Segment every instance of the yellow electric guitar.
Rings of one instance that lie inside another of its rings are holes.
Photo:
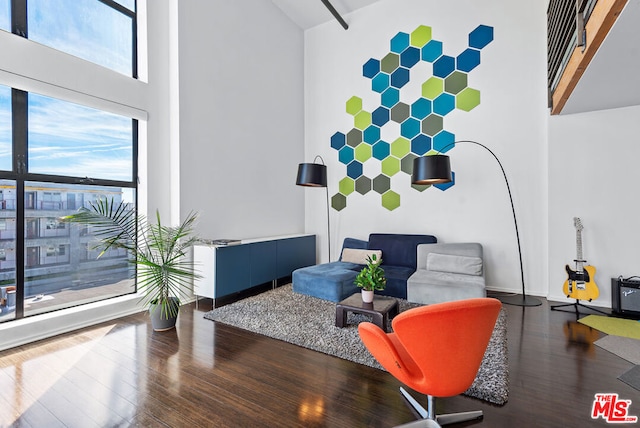
[[[599,296],[599,290],[595,282],[595,267],[589,265],[585,265],[586,261],[583,259],[582,250],[582,239],[581,234],[583,227],[580,218],[574,217],[574,225],[576,229],[576,237],[577,257],[575,261],[575,270],[572,270],[569,265],[566,265],[566,270],[568,277],[563,286],[563,292],[569,298],[591,301]]]

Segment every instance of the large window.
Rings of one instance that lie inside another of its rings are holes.
[[[130,116],[103,110],[92,103],[90,93],[87,102],[91,107],[66,100],[55,91],[52,96],[0,85],[0,322],[79,305],[135,292],[134,270],[125,251],[111,251],[98,258],[92,228],[64,222],[60,219],[102,197],[127,202],[135,209],[137,202],[137,152],[138,122]],[[0,0],[0,30],[14,31],[17,37],[23,37],[113,69],[114,80],[119,81],[118,73],[136,77],[136,30],[135,0]]]
[[[123,251],[111,251],[98,258],[100,252],[94,248],[97,241],[86,227],[60,221],[60,217],[74,212],[70,205],[76,206],[81,205],[80,198],[87,202],[100,198],[106,198],[134,203],[136,194],[133,189],[109,187],[37,182],[26,182],[24,191],[35,195],[35,209],[25,210],[25,232],[27,236],[25,252],[24,273],[24,315],[28,316],[135,292],[134,272],[127,253]],[[56,204],[55,208],[44,202],[52,202]],[[5,272],[5,277],[9,278],[12,272]],[[53,194],[54,200],[50,199]]]
[[[20,22],[15,23],[16,33],[42,44],[103,66],[129,76],[137,77],[136,7],[135,0],[14,0],[13,5],[16,9],[13,14]],[[12,31],[12,0],[0,0],[0,30]]]
[[[136,198],[136,124],[135,120],[35,94],[14,90],[13,101],[15,105],[27,104],[27,109],[17,108],[1,120],[11,130],[11,121],[27,129],[25,141],[20,141],[20,132],[13,140],[16,158],[26,157],[27,161],[24,167],[17,162],[19,171],[0,171],[0,177],[16,176],[16,180],[0,179],[0,322],[136,292],[128,253],[121,251],[111,251],[98,258],[99,251],[94,249],[96,241],[88,227],[63,222],[61,218],[101,198],[127,202],[135,206]]]
[[[29,137],[28,162],[30,172],[36,173],[128,181],[132,181],[132,119],[52,98],[30,93],[28,101],[28,127]]]
[[[56,49],[104,66],[129,76],[134,75],[134,31],[133,2],[116,2],[92,0],[27,0],[28,38]],[[129,4],[130,9],[123,7],[120,3]]]

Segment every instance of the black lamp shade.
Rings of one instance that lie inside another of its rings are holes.
[[[413,161],[412,184],[429,185],[443,183],[447,183],[452,181],[452,176],[449,156],[445,155],[432,155],[430,156],[418,157]]]
[[[301,186],[316,187],[327,187],[327,168],[324,164],[308,163],[300,163],[298,169],[296,184]]]

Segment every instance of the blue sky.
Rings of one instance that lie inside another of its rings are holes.
[[[11,106],[10,100],[11,94],[10,88],[0,85],[0,169],[5,170],[11,170]]]
[[[0,0],[0,28],[5,30],[10,31],[10,0]]]
[[[29,93],[29,172],[130,181],[132,177],[132,122],[130,118],[99,111],[94,109],[36,94]],[[127,75],[131,76],[131,21],[96,0],[28,0],[29,34],[30,39],[113,69]],[[0,85],[0,170],[11,170],[11,137],[10,88]],[[0,28],[9,29],[9,0],[0,0]],[[117,0],[123,6],[133,8],[133,0]]]
[[[29,34],[30,39],[115,70],[131,77],[132,40],[131,20],[124,15],[96,0],[29,0],[27,13]]]
[[[94,109],[36,94],[29,93],[29,172],[39,173],[131,181],[132,169],[132,122],[130,118],[104,112]]]

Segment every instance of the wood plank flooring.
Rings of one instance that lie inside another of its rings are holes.
[[[163,333],[152,332],[148,318],[145,314],[131,316],[0,353],[0,427],[305,427],[388,427],[412,421],[414,417],[397,391],[400,383],[387,373],[207,320],[202,315],[212,307],[210,301],[201,301],[197,310],[193,304],[183,307],[177,329]],[[542,307],[524,308],[507,305],[510,382],[509,402],[501,407],[463,396],[438,400],[438,413],[482,409],[484,420],[454,426],[501,427],[607,427],[605,420],[592,420],[590,414],[595,393],[614,392],[631,401],[630,414],[640,416],[640,392],[616,379],[631,368],[632,364],[591,344],[603,334],[577,323],[575,314],[550,310],[546,300]]]

